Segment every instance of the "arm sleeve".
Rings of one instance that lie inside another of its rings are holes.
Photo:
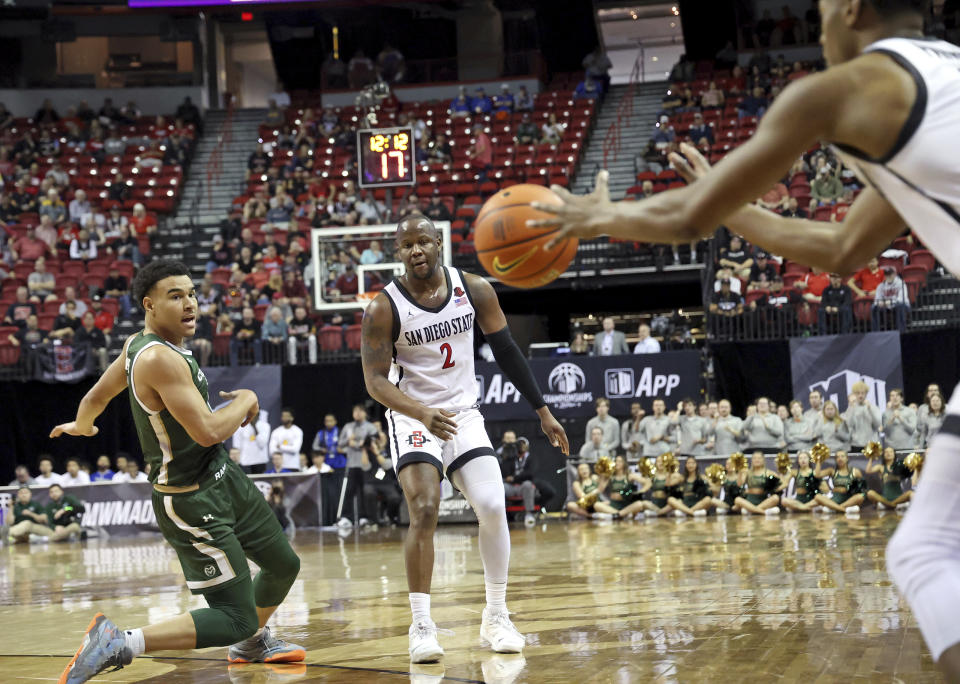
[[[543,399],[535,378],[526,360],[510,333],[508,327],[504,327],[499,331],[485,336],[497,363],[520,393],[528,402],[535,411],[547,405]]]

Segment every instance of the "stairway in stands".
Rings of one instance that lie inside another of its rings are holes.
[[[632,90],[633,107],[629,123],[622,126],[620,132],[620,147],[615,159],[612,152],[608,155],[607,166],[610,176],[611,197],[616,200],[623,199],[626,190],[635,184],[634,158],[643,151],[651,136],[666,88],[666,82],[636,84]],[[577,195],[592,191],[597,171],[603,167],[603,156],[604,140],[610,125],[618,119],[621,104],[628,93],[629,85],[612,86],[606,99],[598,111],[592,136],[582,155],[579,170],[572,189]]]
[[[206,115],[204,133],[197,142],[196,150],[187,174],[181,203],[176,215],[156,245],[156,255],[179,259],[190,265],[195,277],[200,278],[204,273],[213,236],[219,232],[221,220],[226,217],[233,198],[240,194],[243,187],[247,159],[254,150],[259,125],[267,112],[262,109],[234,110],[227,132],[227,114],[225,110],[209,110]],[[207,171],[211,157],[222,141],[223,146],[219,173],[208,184]]]

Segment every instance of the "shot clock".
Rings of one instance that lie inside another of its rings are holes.
[[[357,131],[358,167],[358,186],[365,187],[411,186],[415,184],[415,142],[412,127],[396,127],[394,128],[364,129]]]

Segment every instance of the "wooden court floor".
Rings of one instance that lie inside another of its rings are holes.
[[[443,527],[437,534],[433,610],[447,655],[443,665],[411,667],[407,654],[408,603],[400,541],[404,530],[368,530],[345,537],[313,531],[298,533],[293,543],[302,560],[302,573],[275,619],[277,633],[308,648],[307,666],[227,666],[224,648],[139,658],[129,668],[95,679],[104,682],[198,683],[361,682],[772,682],[941,682],[914,621],[884,571],[883,550],[899,519],[894,513],[879,518],[871,510],[859,519],[818,515],[753,518],[661,519],[638,522],[554,522],[512,529],[513,552],[508,603],[529,642],[523,656],[498,656],[478,645],[483,589],[475,526]],[[143,625],[203,604],[184,589],[175,556],[161,539],[115,539],[62,545],[5,547],[0,552],[0,681],[55,681],[97,608],[123,626]]]

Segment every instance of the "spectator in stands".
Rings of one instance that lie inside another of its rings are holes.
[[[439,133],[436,138],[431,149],[431,160],[437,162],[449,162],[452,158],[452,149],[444,133]]]
[[[897,450],[906,450],[914,448],[916,444],[918,421],[916,410],[903,404],[903,392],[899,389],[892,389],[889,393],[889,399],[886,410],[882,413],[882,422],[884,437],[884,444]]]
[[[203,121],[199,110],[188,95],[177,108],[175,112],[175,118],[182,119],[184,123],[195,126],[199,131],[202,127]]]
[[[140,470],[138,461],[133,458],[126,458],[125,466],[122,471],[118,470],[111,482],[118,483],[129,483],[148,482],[148,475]],[[118,455],[118,463],[120,457]]]
[[[590,77],[586,77],[584,80],[577,84],[573,94],[574,100],[581,100],[596,101],[601,97],[602,93],[600,85]]]
[[[158,230],[157,222],[155,217],[147,213],[144,205],[138,202],[134,205],[132,215],[130,219],[130,224],[132,228],[132,232],[137,236],[142,235],[154,236]]]
[[[756,261],[750,270],[750,274],[748,278],[748,291],[755,289],[762,289],[767,290],[775,277],[778,273],[776,263],[772,261],[767,253],[759,249],[756,253]]]
[[[112,325],[105,330],[96,324],[98,315],[106,315],[112,321],[112,316],[107,312],[101,309],[99,314],[93,310],[87,311],[81,319],[81,326],[75,330],[75,344],[89,343],[94,351],[100,356],[101,372],[105,371],[107,365],[106,348],[109,342],[106,336],[112,329]],[[96,302],[95,306],[99,306],[99,298],[95,297]]]
[[[593,353],[596,356],[604,356],[626,354],[630,353],[623,333],[615,329],[614,321],[612,317],[605,317],[602,322],[602,326],[603,330],[595,336],[594,342]]]
[[[76,305],[76,316],[81,317],[87,311],[87,307],[86,303],[76,298],[76,288],[72,286],[67,286],[64,291],[64,300],[59,309],[58,313],[62,315],[66,313],[67,303],[72,302]]]
[[[500,93],[493,96],[493,105],[494,111],[498,120],[507,120],[514,109],[515,99],[507,83],[502,83]]]
[[[17,465],[15,469],[15,478],[10,482],[8,486],[13,487],[26,487],[35,484],[35,479],[31,476],[27,467],[23,465]]]
[[[365,406],[358,404],[353,407],[352,415],[353,421],[345,425],[339,434],[338,450],[346,455],[347,486],[343,509],[343,516],[337,524],[342,527],[351,527],[355,523],[362,526],[368,523],[366,507],[366,503],[362,495],[363,489],[364,471],[370,469],[371,465],[365,446],[368,438],[379,439],[379,432],[376,426],[368,421]],[[357,514],[354,516],[354,502],[356,502]]]
[[[263,123],[264,125],[271,126],[278,128],[285,123],[285,111],[278,106],[275,100],[269,98],[268,103],[268,110],[264,118]]]
[[[652,406],[653,412],[640,420],[640,429],[643,435],[643,457],[655,457],[672,450],[675,443],[674,430],[670,418],[665,411],[665,402],[659,398],[654,400]]]
[[[39,124],[57,124],[60,120],[60,116],[54,108],[50,99],[45,99],[42,104],[33,117],[34,123]]]
[[[308,316],[306,307],[302,305],[297,305],[294,310],[294,314],[288,322],[288,355],[290,364],[295,365],[298,361],[298,351],[306,350],[309,363],[315,365],[317,357],[316,329],[312,318]]]
[[[55,300],[56,280],[54,275],[46,270],[46,259],[41,256],[36,259],[34,266],[34,272],[29,275],[27,281],[27,286],[30,296],[31,301],[38,302]]]
[[[13,203],[19,212],[32,212],[36,211],[38,206],[36,198],[32,193],[28,191],[27,183],[26,179],[22,178],[16,181],[11,197]]]
[[[262,341],[263,353],[268,363],[281,363],[283,358],[288,338],[287,324],[283,317],[281,309],[277,306],[272,306],[262,326]]]
[[[694,114],[694,121],[689,130],[688,134],[690,138],[694,143],[700,145],[705,139],[711,146],[714,142],[714,135],[712,126],[705,124],[702,114],[698,112]]]
[[[749,278],[754,261],[748,250],[744,246],[742,238],[737,235],[731,235],[729,247],[722,250],[717,264],[722,267],[731,269],[734,275],[743,278]]]
[[[742,289],[743,287],[740,279],[734,276],[732,269],[728,268],[719,268],[716,272],[716,277],[713,290],[715,292],[720,292],[722,280],[730,280],[730,288],[733,293],[738,294],[742,294]]]
[[[49,334],[49,338],[63,341],[69,343],[74,340],[74,336],[81,323],[81,319],[77,314],[77,301],[67,301],[61,306],[65,307],[65,311],[57,316],[53,324],[51,332]]]
[[[722,109],[724,105],[725,99],[723,92],[717,85],[716,81],[711,80],[707,89],[703,94],[701,98],[701,106],[705,109]],[[711,135],[711,143],[713,139]]]
[[[515,135],[515,141],[519,144],[535,144],[540,139],[540,133],[536,125],[532,121],[529,112],[524,112],[520,123],[517,127]]]
[[[840,179],[833,171],[831,165],[823,165],[817,172],[816,178],[812,182],[810,187],[811,197],[810,209],[811,215],[815,211],[817,207],[835,203],[840,198],[843,193],[843,185]]]
[[[474,143],[467,152],[467,157],[473,161],[475,167],[479,169],[479,174],[478,179],[480,183],[486,182],[488,173],[492,169],[493,149],[492,143],[488,135],[484,132],[482,124],[476,122],[473,127]]]
[[[227,268],[233,263],[234,259],[233,250],[227,246],[222,236],[218,234],[213,238],[213,242],[208,260],[206,264],[206,271],[209,273],[218,268]]]
[[[529,112],[533,110],[534,106],[534,98],[528,91],[525,85],[520,85],[517,93],[514,99],[514,111],[519,112]]]
[[[751,309],[759,313],[761,323],[767,331],[772,331],[778,336],[787,336],[793,334],[796,318],[794,305],[803,301],[794,290],[785,290],[782,276],[774,275],[770,281],[769,289],[766,295],[755,301],[751,302]]]
[[[547,121],[542,125],[541,130],[542,136],[540,140],[541,144],[557,145],[561,142],[565,132],[565,124],[558,122],[555,112],[550,112]]]
[[[91,299],[90,311],[87,312],[93,314],[96,327],[108,336],[112,333],[114,322],[114,316],[102,307],[102,297],[98,294],[94,294]]]
[[[255,364],[260,365],[262,361],[261,325],[255,318],[253,307],[244,306],[242,312],[242,317],[235,327],[231,341],[230,348],[231,366],[237,366],[240,352],[248,352],[252,349]]]
[[[871,403],[867,397],[869,388],[865,382],[859,381],[852,386],[852,393],[849,398],[848,408],[843,417],[850,431],[850,440],[853,449],[861,450],[868,442],[878,440],[878,432],[882,425],[882,414],[879,408]]]
[[[104,454],[98,456],[96,463],[96,470],[90,474],[90,482],[111,481],[115,474],[113,470],[110,467],[111,464],[108,456]]]
[[[111,265],[108,271],[108,275],[104,282],[104,292],[105,296],[117,299],[120,306],[121,317],[125,319],[129,319],[132,304],[131,303],[129,284],[125,276],[120,275],[119,271],[115,266]]]
[[[3,320],[4,324],[9,325],[15,325],[21,328],[26,327],[28,317],[37,313],[36,305],[29,300],[27,287],[21,286],[16,289],[15,300],[8,307]]]
[[[582,446],[578,453],[581,461],[588,463],[596,463],[599,458],[606,457],[611,459],[615,457],[615,451],[605,446],[603,442],[603,432],[600,428],[596,427],[589,432],[590,437]]]
[[[791,196],[792,197],[787,198],[786,203],[780,211],[781,216],[785,218],[807,218],[808,215],[806,209],[800,207],[796,198]]]
[[[97,259],[97,245],[96,240],[91,238],[89,232],[85,229],[81,229],[76,237],[71,241],[69,249],[69,257],[73,260],[81,260],[85,263]]]
[[[129,199],[130,189],[122,174],[118,171],[110,183],[108,190],[108,196],[111,201],[121,203]],[[119,213],[119,208],[117,205],[116,209]]]
[[[77,487],[81,485],[90,484],[90,477],[85,470],[80,470],[80,462],[75,458],[67,458],[67,472],[60,476],[60,487]]]
[[[728,334],[731,330],[733,319],[738,318],[743,312],[744,302],[743,297],[732,292],[730,288],[730,279],[721,279],[719,292],[714,292],[709,307],[709,311],[711,315],[711,324],[714,334]]]
[[[91,203],[87,199],[85,191],[79,188],[75,194],[74,199],[70,202],[68,212],[69,220],[75,223],[84,224],[87,216],[92,213]]]
[[[63,202],[62,202],[56,189],[52,188],[47,191],[45,198],[41,201],[38,213],[42,216],[49,216],[54,224],[58,224],[67,219],[67,211]]]
[[[367,247],[361,254],[360,259],[360,264],[365,265],[371,265],[384,262],[385,256],[380,246],[380,242],[376,240],[372,240]]]
[[[756,414],[747,417],[743,424],[743,438],[748,449],[761,449],[770,450],[778,447],[784,438],[784,428],[781,419],[770,411],[770,400],[765,397],[759,397],[756,403]]]
[[[431,196],[429,205],[422,212],[434,222],[441,221],[453,221],[453,216],[446,204],[442,201],[442,197],[436,194]]]
[[[768,101],[765,95],[765,91],[762,87],[758,86],[753,88],[751,94],[744,98],[738,106],[738,115],[740,118],[751,117],[762,117],[765,112],[768,105]]]
[[[635,401],[631,403],[630,412],[630,417],[621,424],[621,438],[620,447],[623,451],[628,461],[634,462],[640,459],[642,455],[644,439],[643,431],[641,426],[645,413],[640,403]]]
[[[693,61],[688,59],[686,54],[681,54],[677,62],[672,68],[669,76],[670,82],[680,82],[693,80],[695,69],[695,65]]]
[[[73,240],[79,237],[79,227],[75,224],[68,222],[62,222],[57,229],[57,237],[56,244],[58,248],[63,248],[68,250]]]
[[[879,284],[884,280],[885,276],[884,272],[879,267],[878,257],[874,257],[869,260],[864,268],[856,272],[846,283],[857,297],[873,297]]]
[[[470,100],[471,112],[476,115],[490,114],[493,110],[493,103],[491,98],[487,96],[483,87],[479,87],[475,89],[475,94]]]
[[[599,428],[602,432],[602,446],[613,453],[620,443],[620,426],[617,420],[609,415],[610,403],[604,396],[595,400],[595,405],[596,415],[587,422],[585,430],[585,441],[588,441],[592,428]]]
[[[461,89],[457,96],[453,99],[448,109],[448,114],[452,117],[459,118],[468,117],[472,111],[470,99],[466,94],[465,90],[462,86]]]
[[[829,331],[837,331],[841,334],[849,333],[852,327],[852,318],[853,314],[851,289],[842,282],[841,276],[837,273],[829,273],[829,285],[822,291],[818,316],[819,331],[821,335],[829,334]]]
[[[804,417],[809,421],[814,422],[818,421],[822,418],[823,404],[823,400],[822,393],[818,390],[814,389],[809,392],[808,399],[809,408],[804,413]]]
[[[15,118],[13,114],[6,107],[3,103],[0,103],[0,131],[4,131],[13,126]]]
[[[782,181],[778,181],[765,193],[758,199],[758,204],[762,207],[772,211],[779,211],[785,208],[790,197],[789,191],[787,187]]]
[[[660,342],[651,336],[650,326],[644,322],[638,325],[638,341],[634,347],[634,354],[657,353],[661,351]]]
[[[706,445],[709,439],[711,425],[708,419],[700,417],[696,412],[696,405],[692,399],[683,399],[677,412],[671,412],[670,419],[676,433],[678,441],[678,452],[683,455],[690,456],[697,456],[704,455]]]
[[[284,466],[284,455],[279,452],[275,452],[270,455],[270,463],[264,472],[264,474],[270,474],[293,473],[298,471]]]
[[[39,328],[39,320],[37,314],[28,314],[25,326],[18,328],[17,332],[8,336],[7,342],[15,346],[22,346],[26,352],[34,349],[39,345],[47,341],[49,332]]]
[[[650,140],[658,146],[656,147],[662,147],[676,139],[676,134],[674,128],[669,123],[669,117],[665,115],[661,115],[659,120],[655,125],[653,133]]]
[[[742,434],[742,420],[738,417],[731,414],[731,405],[728,400],[724,399],[718,402],[718,412],[713,427],[711,439],[706,446],[706,450],[720,456],[726,456],[740,450],[740,442]]]
[[[59,485],[61,476],[53,471],[53,459],[47,454],[41,454],[38,462],[38,466],[40,473],[34,480],[34,484],[41,487],[48,487],[55,484]]]
[[[877,287],[871,311],[873,330],[879,330],[885,327],[884,323],[888,313],[893,312],[897,328],[900,332],[904,331],[906,324],[906,315],[910,307],[910,303],[906,286],[892,265],[883,267],[884,279]]]
[[[402,53],[388,42],[385,42],[382,49],[377,58],[377,68],[380,79],[388,83],[398,83],[402,81],[404,77],[406,68],[405,59]]]
[[[248,157],[245,179],[248,183],[253,179],[260,179],[267,171],[271,164],[272,160],[268,153],[270,143],[265,143],[261,146],[258,146]]]
[[[815,267],[810,272],[805,274],[803,278],[794,283],[794,287],[801,291],[804,300],[812,304],[820,304],[822,293],[830,283],[830,275]]]
[[[924,448],[928,447],[931,439],[939,431],[946,416],[943,396],[938,391],[927,396],[925,403],[921,405],[918,411],[918,424],[917,429],[919,446]]]

